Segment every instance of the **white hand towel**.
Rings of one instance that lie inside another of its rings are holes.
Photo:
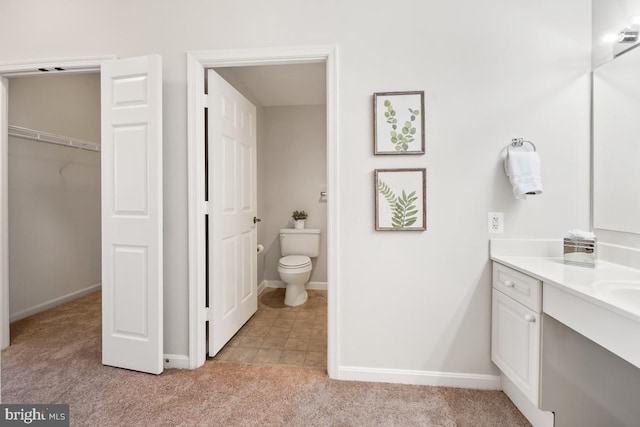
[[[542,187],[540,169],[540,158],[537,152],[533,151],[528,152],[510,151],[507,156],[508,167],[507,168],[510,181],[513,187],[513,192],[516,199],[526,199],[528,194],[533,195],[542,194]]]

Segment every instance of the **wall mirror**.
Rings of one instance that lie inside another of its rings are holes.
[[[640,233],[640,48],[636,47],[595,69],[593,74],[593,228],[633,233]]]

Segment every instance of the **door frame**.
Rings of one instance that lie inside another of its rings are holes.
[[[37,59],[0,63],[0,233],[2,237],[0,241],[0,310],[0,350],[8,347],[10,343],[9,285],[8,214],[8,105],[9,77],[44,75],[48,75],[48,72],[39,71],[40,68],[49,69],[56,67],[64,68],[64,71],[56,71],[50,74],[89,72],[100,72],[102,62],[119,58],[115,55],[103,55],[99,56],[52,59]]]
[[[206,359],[206,327],[207,311],[205,297],[206,278],[205,237],[204,163],[205,125],[203,114],[206,102],[204,94],[205,69],[219,67],[302,64],[309,63],[326,63],[327,152],[327,198],[328,294],[328,332],[327,369],[330,378],[337,378],[339,363],[339,258],[339,198],[338,101],[338,45],[320,45],[313,46],[280,47],[251,49],[224,49],[187,52],[188,138],[188,213],[189,233],[188,237],[189,261],[189,368],[194,369],[203,365]]]

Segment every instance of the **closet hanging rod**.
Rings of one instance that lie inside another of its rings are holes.
[[[101,150],[100,144],[64,136],[17,126],[9,125],[8,128],[8,135],[19,138],[41,142],[49,143],[67,147],[76,148],[89,151],[100,152]]]

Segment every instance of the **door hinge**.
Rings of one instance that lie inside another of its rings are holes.
[[[209,98],[207,94],[203,94],[202,97],[202,101],[203,105],[205,108],[209,108],[209,103],[208,105],[209,99]]]
[[[204,313],[205,315],[205,322],[210,321],[210,317],[211,311],[210,307],[205,307]]]
[[[205,215],[209,215],[209,203],[208,201],[204,201],[202,205],[202,213]]]

